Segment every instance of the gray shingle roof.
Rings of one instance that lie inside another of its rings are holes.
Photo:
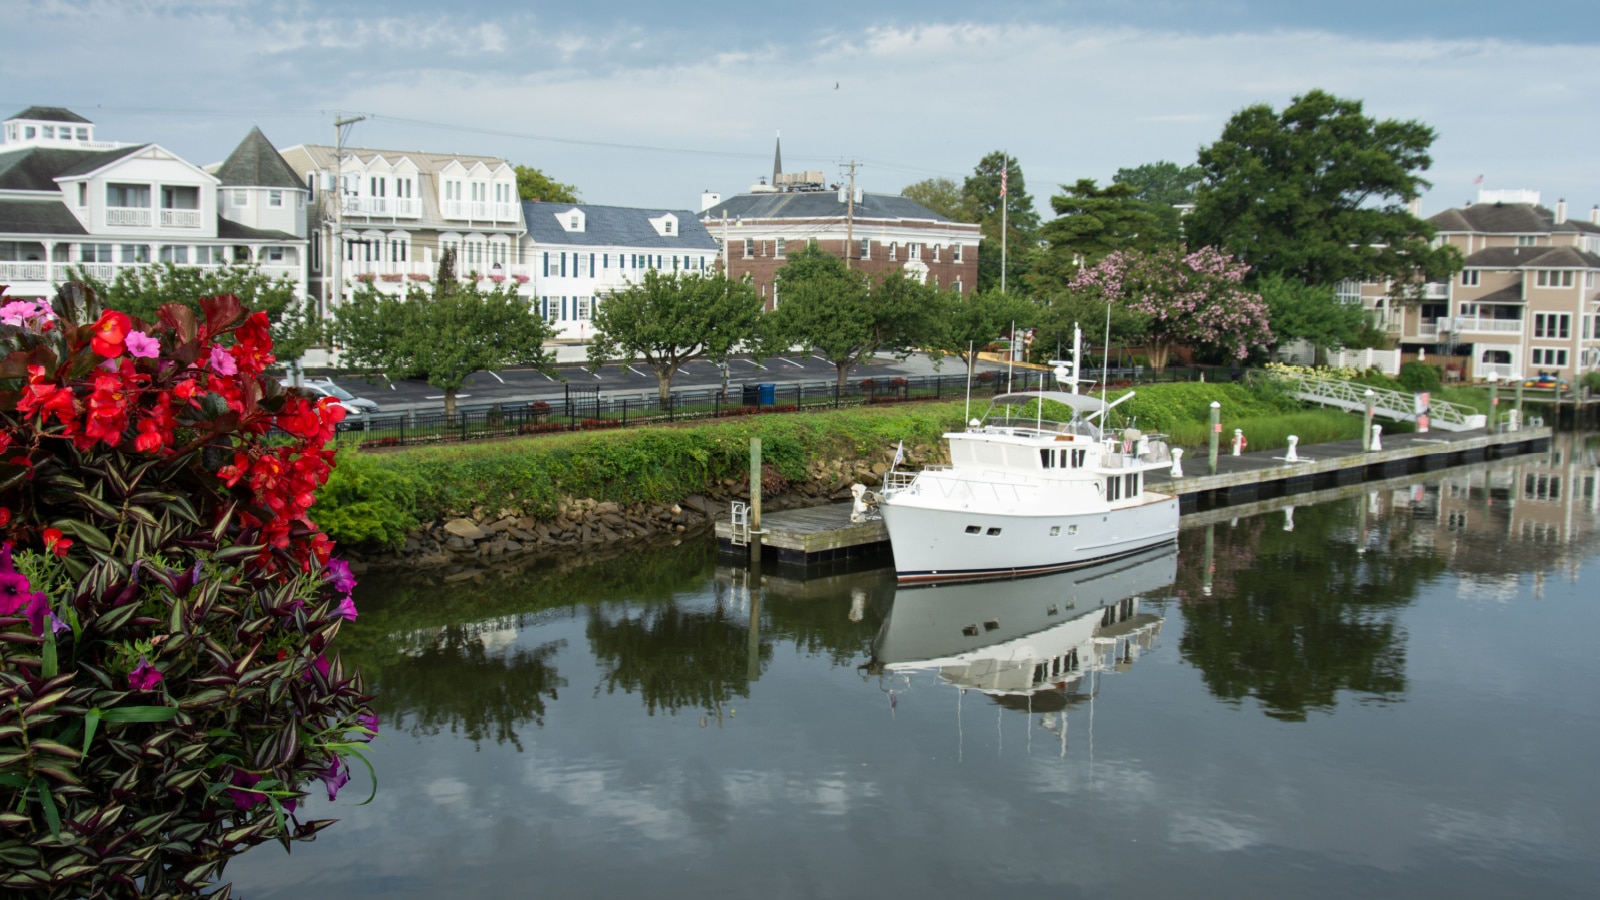
[[[0,234],[37,234],[82,235],[87,233],[75,215],[59,200],[35,199],[0,199]]]
[[[303,242],[307,239],[279,231],[253,228],[218,216],[217,224],[217,234],[219,239],[269,240],[296,242]]]
[[[729,219],[843,219],[847,214],[847,203],[840,202],[838,193],[833,191],[819,192],[780,192],[736,195],[700,213],[702,221],[720,220],[725,211]],[[855,204],[854,216],[861,219],[908,219],[939,222],[953,221],[905,197],[887,194],[864,193],[860,202]]]
[[[57,177],[86,173],[141,149],[145,144],[106,150],[86,150],[59,148],[29,147],[0,154],[0,190],[12,190],[56,192],[60,189],[53,179]]]
[[[283,188],[304,188],[304,184],[258,127],[252,127],[250,132],[214,173],[222,185]]]
[[[1519,268],[1600,268],[1600,256],[1571,247],[1495,247],[1478,251],[1467,257],[1464,265],[1468,268],[1510,269]]]
[[[1520,284],[1514,284],[1469,301],[1476,304],[1501,304],[1514,303],[1519,304],[1527,302],[1522,295],[1522,288]]]
[[[528,201],[521,204],[529,238],[537,244],[653,248],[687,250],[717,250],[719,245],[691,211]],[[568,233],[557,217],[575,208],[584,213],[585,231]],[[661,236],[648,220],[672,213],[677,219],[676,236]]]
[[[1527,204],[1502,204],[1496,203],[1449,209],[1430,217],[1428,221],[1441,232],[1466,232],[1500,234],[1519,234],[1584,231],[1591,232],[1600,230],[1588,222],[1570,219],[1561,225],[1554,224],[1554,213],[1546,207]]]
[[[42,121],[53,121],[88,124],[92,124],[91,120],[85,118],[62,107],[38,106],[32,106],[10,117],[7,121],[19,119]]]

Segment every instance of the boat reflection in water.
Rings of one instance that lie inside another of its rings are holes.
[[[939,680],[962,690],[979,690],[1004,708],[1044,715],[1042,725],[1065,740],[1065,712],[1093,695],[1092,674],[1107,671],[1126,671],[1142,653],[1156,648],[1164,618],[1142,609],[1141,600],[1164,593],[1176,580],[1177,549],[1164,546],[1112,562],[1054,574],[1015,580],[899,587],[874,644],[869,671],[880,676],[891,691],[918,673],[933,672]]]

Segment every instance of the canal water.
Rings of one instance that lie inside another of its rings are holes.
[[[1096,569],[1010,582],[897,590],[888,571],[802,579],[726,565],[709,541],[575,564],[444,577],[369,577],[359,588],[360,619],[339,636],[345,657],[365,670],[384,724],[372,752],[379,781],[372,801],[363,775],[332,804],[314,798],[308,812],[342,820],[307,845],[258,847],[226,871],[244,898],[481,897],[965,897],[1048,892],[1049,897],[1591,897],[1600,881],[1600,781],[1592,767],[1600,740],[1600,500],[1595,441],[1564,437],[1550,453],[1349,490],[1298,504],[1188,516],[1177,547]]]

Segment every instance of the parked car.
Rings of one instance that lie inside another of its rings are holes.
[[[304,392],[314,398],[330,397],[338,401],[350,414],[373,413],[379,412],[379,404],[369,399],[355,396],[335,384],[330,378],[305,379],[299,387]],[[293,387],[292,381],[285,379],[283,383],[285,387]]]

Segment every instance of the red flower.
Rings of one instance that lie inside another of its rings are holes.
[[[108,359],[120,356],[124,353],[124,341],[131,328],[131,320],[127,315],[119,311],[107,310],[93,326],[93,337],[91,341],[91,349],[97,354]]]
[[[46,549],[59,557],[65,557],[74,543],[72,539],[64,537],[63,532],[54,528],[46,528],[42,533]]]

